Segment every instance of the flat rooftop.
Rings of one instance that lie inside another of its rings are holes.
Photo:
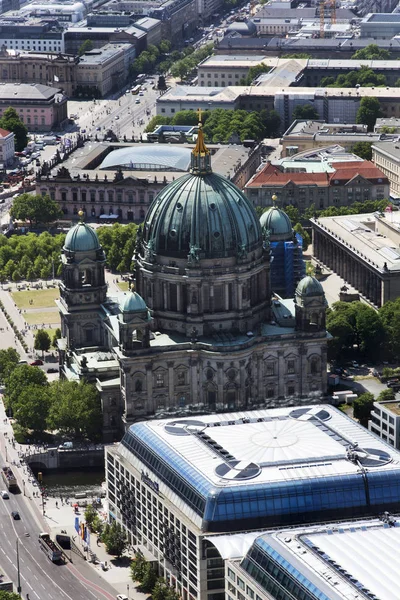
[[[243,534],[250,537],[249,541],[252,545],[247,555],[258,565],[257,555],[254,550],[270,556],[278,563],[283,571],[287,570],[291,577],[298,575],[303,585],[311,591],[311,597],[326,600],[399,600],[400,572],[397,566],[397,557],[400,547],[400,523],[393,518],[391,525],[376,519],[329,524],[325,524],[309,527],[285,529],[260,535],[251,542],[250,534]],[[229,540],[229,536],[211,536],[207,538],[225,555]],[[246,558],[241,563],[240,568],[247,572],[247,563]],[[242,542],[242,547],[250,545]]]
[[[381,405],[389,410],[394,414],[400,416],[400,406],[399,401],[387,401],[385,402],[380,402],[377,404]]]
[[[132,425],[115,451],[141,471],[144,462],[159,483],[161,493],[176,503],[179,496],[182,510],[191,512],[208,531],[228,531],[238,527],[234,522],[240,519],[240,529],[262,527],[267,523],[298,522],[302,520],[323,520],[322,515],[339,518],[351,508],[353,516],[373,514],[385,493],[382,480],[392,481],[395,496],[400,498],[400,453],[333,407],[324,405],[279,408],[148,421]],[[293,494],[296,500],[281,501]],[[394,502],[392,497],[388,502],[387,507]],[[368,501],[365,484],[369,490]]]
[[[396,239],[400,232],[400,211],[394,211],[390,213],[373,213],[320,218],[311,220],[315,229],[321,228],[325,232],[341,242],[344,246],[360,256],[373,267],[381,271],[395,272],[400,271],[400,249]],[[389,238],[392,233],[394,234],[394,242]]]

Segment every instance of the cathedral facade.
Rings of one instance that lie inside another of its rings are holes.
[[[63,251],[63,270],[59,304],[62,326],[60,353],[62,373],[67,378],[84,378],[95,383],[102,397],[105,440],[119,439],[125,427],[137,420],[169,414],[190,415],[207,412],[234,411],[319,401],[326,390],[327,334],[325,328],[326,301],[321,285],[311,276],[298,281],[294,298],[284,299],[271,291],[271,266],[270,229],[262,227],[250,202],[229,180],[212,172],[209,153],[200,128],[197,144],[193,152],[191,172],[163,188],[149,208],[142,231],[138,233],[135,256],[135,291],[108,296],[104,276],[105,256],[94,231],[82,221],[68,232]],[[287,216],[280,210],[283,221],[287,222]],[[280,216],[274,213],[275,224]]]

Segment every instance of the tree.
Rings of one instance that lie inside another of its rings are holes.
[[[91,504],[86,507],[86,508],[84,512],[84,518],[86,523],[90,530],[92,530],[92,526],[95,519],[98,516],[97,511],[92,504]]]
[[[383,324],[379,313],[370,307],[362,303],[358,304],[356,318],[356,330],[360,349],[365,358],[372,360],[380,358],[382,348],[385,338],[385,333]]]
[[[13,107],[8,107],[4,112],[0,120],[0,127],[6,130],[14,133],[15,139],[15,147],[16,151],[22,151],[26,147],[28,140],[28,131],[22,120],[20,118],[17,112]]]
[[[326,327],[332,337],[328,342],[328,356],[330,360],[335,359],[339,356],[343,356],[343,352],[349,348],[354,335],[354,329],[345,316],[335,311],[329,311],[327,315]]]
[[[52,201],[49,196],[36,195],[27,193],[23,193],[14,199],[10,214],[14,219],[24,221],[29,221],[31,225],[46,224],[53,222],[62,216],[62,212],[56,202]]]
[[[352,55],[352,59],[358,60],[362,59],[373,60],[386,60],[390,59],[390,52],[384,49],[380,48],[375,44],[370,44],[363,48],[358,50]]]
[[[298,104],[294,109],[292,115],[292,120],[297,120],[308,119],[312,120],[319,119],[319,115],[316,109],[310,104],[304,104],[302,105]]]
[[[166,583],[166,581],[162,578],[158,578],[153,588],[152,593],[152,600],[166,600],[169,588]]]
[[[55,348],[57,348],[57,341],[62,338],[61,330],[60,328],[56,328],[56,329],[53,336],[52,342],[52,346]]]
[[[10,347],[9,348],[0,350],[0,380],[4,383],[13,371],[18,365],[20,358],[19,354],[14,348]]]
[[[354,400],[353,405],[353,413],[355,418],[359,420],[360,424],[367,428],[369,416],[373,407],[373,403],[375,399],[372,393],[367,392],[362,394]]]
[[[31,385],[36,385],[45,388],[48,386],[47,378],[44,372],[36,367],[25,365],[19,365],[10,374],[6,381],[6,401],[7,407],[12,407],[17,403],[20,396],[23,392],[23,390]]]
[[[93,49],[94,45],[93,41],[89,39],[85,39],[79,48],[78,51],[78,55],[81,56],[90,51]]]
[[[144,569],[143,577],[141,583],[141,591],[147,593],[151,593],[157,581],[157,575],[151,564],[152,563],[147,562]]]
[[[170,52],[172,44],[170,40],[166,39],[164,39],[160,41],[159,46],[159,51],[163,54]]]
[[[44,388],[43,385],[31,384],[22,389],[17,400],[13,405],[13,416],[23,428],[30,429],[37,432],[43,432],[46,428],[46,426],[51,400],[48,388]]]
[[[42,352],[42,357],[44,357],[44,352],[47,352],[50,348],[51,344],[51,340],[49,335],[46,330],[40,329],[36,332],[34,340],[34,346],[35,350],[38,350]]]
[[[78,382],[64,380],[52,382],[50,388],[53,400],[50,408],[48,420],[49,428],[53,430],[59,430],[62,434],[80,439],[89,439],[94,441],[100,438],[102,425],[102,415],[100,397],[94,385],[82,381]]]
[[[0,591],[0,600],[21,600],[21,596],[19,594],[12,592],[1,590]]]
[[[353,146],[351,150],[355,154],[361,158],[370,161],[372,158],[372,143],[368,142],[358,142],[353,145]]]
[[[160,75],[158,78],[157,88],[162,91],[167,89],[167,87],[166,80],[164,75]]]
[[[294,59],[299,58],[299,59],[304,58],[312,58],[312,56],[310,54],[306,53],[289,53],[282,55],[282,58],[290,58]]]
[[[130,567],[131,573],[131,577],[134,582],[142,583],[147,563],[147,562],[143,554],[140,550],[137,550],[134,558],[131,563]]]
[[[261,111],[260,116],[262,117],[265,130],[264,133],[265,137],[276,137],[279,133],[280,128],[281,124],[281,119],[279,113],[274,109],[268,112],[266,111]]]
[[[127,540],[126,535],[121,526],[118,523],[114,522],[110,525],[106,526],[102,534],[102,540],[105,544],[107,553],[118,556],[116,558],[120,558],[124,552],[128,544]]]
[[[378,99],[374,97],[362,97],[359,108],[357,112],[356,119],[356,123],[360,124],[366,124],[369,131],[373,131],[377,118],[382,116],[382,113]]]
[[[389,389],[386,389],[381,392],[380,393],[377,398],[377,402],[387,402],[394,401],[396,398],[396,393],[391,388],[387,388]]]
[[[297,223],[293,228],[295,232],[301,235],[302,239],[302,248],[305,252],[306,251],[311,242],[310,234],[305,230],[304,229],[300,223]]]

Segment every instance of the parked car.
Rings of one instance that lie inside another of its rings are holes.
[[[58,373],[59,370],[56,368],[52,368],[54,367],[50,368],[47,371],[47,373]]]
[[[43,361],[41,359],[37,359],[35,360],[29,364],[31,365],[29,366],[39,366],[43,365]]]

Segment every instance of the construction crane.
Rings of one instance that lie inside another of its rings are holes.
[[[336,0],[323,0],[319,5],[320,27],[320,38],[325,38],[325,11],[327,11],[330,17],[331,24],[336,24]]]

